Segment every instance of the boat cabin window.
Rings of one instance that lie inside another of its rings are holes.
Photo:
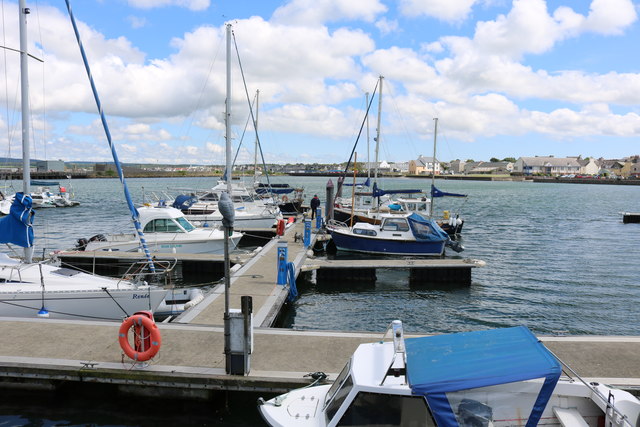
[[[409,231],[409,226],[405,218],[389,218],[385,220],[383,225],[382,230],[387,231]]]
[[[338,423],[338,426],[390,426],[407,427],[416,426],[437,427],[433,417],[423,396],[397,395],[366,392],[359,392]]]
[[[328,391],[325,398],[325,406],[326,410],[325,413],[327,417],[327,421],[331,420],[350,391],[353,385],[350,375],[350,369],[351,359],[345,366]]]
[[[195,229],[195,225],[194,227],[189,221],[182,217],[177,217],[176,220],[180,226],[181,226],[188,232]]]
[[[354,235],[355,234],[366,236],[376,236],[377,234],[375,230],[365,229],[358,228],[354,228],[353,231]]]
[[[171,219],[155,219],[146,225],[143,231],[144,233],[148,233],[175,232],[182,232],[182,231],[175,222]]]
[[[214,193],[208,193],[203,196],[199,198],[199,200],[204,202],[211,201],[218,201],[218,195]]]

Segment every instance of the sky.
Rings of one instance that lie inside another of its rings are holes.
[[[640,42],[639,3],[626,0],[69,0],[118,156],[122,162],[168,164],[221,164],[225,163],[226,25],[231,24],[231,137],[237,164],[254,164],[256,132],[248,105],[252,105],[262,154],[266,163],[338,163],[346,161],[355,147],[359,161],[374,160],[377,138],[379,161],[402,162],[433,154],[435,125],[437,117],[437,158],[442,161],[546,155],[621,158],[640,153]],[[113,160],[64,0],[27,0],[28,51],[37,58],[29,61],[31,157],[39,159],[100,162]],[[20,75],[17,1],[0,0],[2,22],[0,76],[0,157],[21,157]]]

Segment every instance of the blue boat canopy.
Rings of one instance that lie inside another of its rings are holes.
[[[550,351],[541,343],[528,328],[518,327],[406,339],[407,373],[408,382],[414,394],[425,396],[438,425],[454,426],[459,425],[446,393],[448,393],[521,381],[545,378],[529,417],[527,426],[536,426],[561,374],[562,369],[560,364]]]
[[[411,213],[407,218],[413,234],[417,241],[423,241],[421,242],[429,241],[440,242],[449,240],[448,234],[443,230],[440,227],[434,220],[425,218],[415,213]]]
[[[370,178],[368,178],[364,181],[359,183],[350,183],[344,182],[343,185],[346,186],[364,186],[369,187],[370,185]]]
[[[0,219],[0,243],[11,243],[25,248],[33,246],[34,238],[34,234],[32,225],[33,217],[35,213],[32,209],[32,201],[31,196],[26,196],[21,192],[16,193],[8,215]]]

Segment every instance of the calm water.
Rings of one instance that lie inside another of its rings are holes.
[[[545,184],[513,182],[436,181],[442,191],[469,193],[468,201],[438,200],[435,211],[460,209],[465,221],[463,240],[466,251],[456,257],[482,259],[488,264],[472,271],[472,286],[435,290],[409,286],[407,273],[379,270],[376,285],[355,289],[348,283],[327,285],[308,282],[299,283],[300,296],[286,316],[288,327],[311,330],[383,331],[392,319],[402,319],[408,332],[449,332],[518,325],[524,325],[541,334],[640,335],[637,302],[640,298],[640,268],[638,264],[640,224],[622,224],[620,211],[640,211],[640,186]],[[248,401],[236,400],[229,411],[199,407],[186,409],[178,405],[162,411],[148,423],[138,418],[117,416],[110,403],[101,403],[90,412],[67,404],[24,405],[23,400],[9,404],[0,401],[0,425],[144,425],[173,420],[170,424],[213,425],[255,425],[260,423],[252,399]],[[83,204],[77,208],[40,210],[36,216],[37,252],[74,247],[77,238],[124,229],[133,231],[119,182],[113,179],[72,181],[75,197]],[[213,180],[201,178],[177,178],[173,179],[128,179],[130,190],[136,202],[141,202],[143,193],[162,192],[170,188],[207,188]],[[277,177],[271,181],[303,185],[308,199],[318,193],[324,205],[326,177],[285,178]],[[382,188],[428,188],[431,180],[411,179],[382,179]],[[179,422],[172,416],[176,410],[188,417]]]

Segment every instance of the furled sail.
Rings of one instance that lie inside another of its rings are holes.
[[[22,192],[16,193],[9,215],[0,219],[0,243],[11,243],[25,248],[33,246],[34,238],[34,234],[32,225],[35,212],[32,209],[32,200],[30,195],[25,196]]]

